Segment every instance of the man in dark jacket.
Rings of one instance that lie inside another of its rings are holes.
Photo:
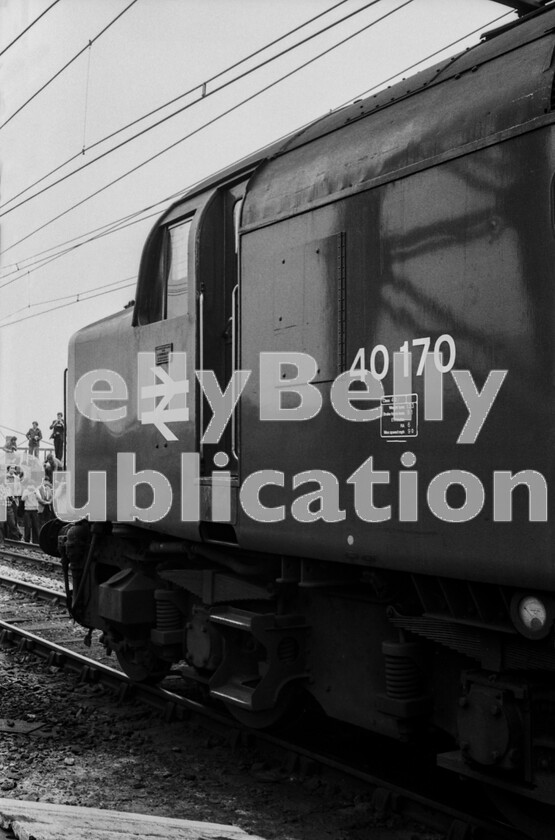
[[[29,442],[29,454],[33,456],[37,457],[42,437],[42,433],[38,425],[38,421],[33,421],[32,426],[27,433],[26,436]]]
[[[65,426],[62,413],[58,412],[56,421],[55,419],[50,426],[50,430],[52,431],[51,438],[54,442],[55,456],[57,460],[62,460],[64,442]]]

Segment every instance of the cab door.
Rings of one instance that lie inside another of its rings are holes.
[[[184,454],[198,455],[199,449],[199,416],[195,372],[198,367],[198,245],[204,215],[216,193],[213,189],[177,203],[158,221],[146,242],[142,257],[133,320],[133,354],[120,354],[130,359],[132,365],[126,379],[136,385],[130,394],[130,406],[136,406],[131,423],[123,430],[126,450],[135,453],[137,471],[154,469],[162,473],[171,485],[174,501],[162,521],[157,520],[150,526],[181,537],[199,540],[198,470],[195,463],[188,461],[187,476],[183,475],[182,458]],[[143,483],[136,488],[136,504],[146,509],[152,502],[152,491],[147,484],[152,476],[145,472]]]
[[[198,239],[197,291],[198,301],[198,337],[197,370],[213,372],[221,392],[225,392],[234,371],[238,369],[239,325],[239,231],[240,213],[247,182],[218,189],[203,213]],[[205,434],[213,414],[211,407],[201,388],[197,385],[198,401],[198,444],[200,456],[201,485],[200,500],[201,535],[208,540],[235,543],[234,526],[236,522],[239,462],[239,433],[236,410],[232,415],[217,443],[206,443]]]

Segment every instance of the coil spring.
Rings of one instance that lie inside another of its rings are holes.
[[[156,598],[156,629],[162,631],[169,631],[179,629],[181,625],[181,619],[180,612],[174,603],[168,600]]]
[[[386,687],[388,696],[395,699],[404,700],[420,696],[422,692],[420,670],[411,657],[386,654],[385,659]]]

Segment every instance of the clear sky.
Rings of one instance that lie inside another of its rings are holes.
[[[479,41],[479,33],[504,14],[507,23],[515,14],[493,0],[414,0],[401,8],[405,0],[345,0],[339,5],[336,0],[138,0],[127,9],[132,0],[0,0],[0,91],[0,438],[13,429],[20,441],[34,419],[45,432],[61,406],[69,337],[81,327],[117,311],[132,298],[142,247],[153,221],[170,203],[169,197],[260,147],[377,86],[394,75],[405,76],[404,69],[477,29],[475,34],[425,63],[430,64]],[[395,9],[400,9],[183,142],[182,138],[311,58]],[[218,92],[218,86],[356,10],[357,14]],[[230,72],[209,81],[227,68],[324,11],[331,11]],[[102,139],[203,82],[208,82],[201,102],[200,89],[106,140]],[[188,103],[196,104],[93,163],[95,158]],[[85,169],[55,185],[49,185],[86,163]],[[9,44],[44,11],[45,15],[14,43]],[[131,214],[137,214],[126,227],[119,223]],[[99,236],[116,223],[116,231]],[[173,150],[158,154],[175,142]]]

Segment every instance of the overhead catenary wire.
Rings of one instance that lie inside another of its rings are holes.
[[[130,0],[132,1],[95,36],[46,82],[36,91],[0,125],[0,130],[4,127],[58,77],[70,66],[96,41],[128,11],[139,0]]]
[[[112,228],[119,227],[120,225],[124,227],[126,222],[142,214],[179,196],[183,193],[184,189],[180,189],[170,195],[156,201],[144,207],[129,213],[124,216],[103,224],[93,229],[77,235],[70,239],[44,249],[28,257],[24,257],[13,263],[3,266],[8,271],[2,276],[8,276],[13,273],[21,271],[27,268],[23,264],[47,254],[56,249],[65,249],[65,247],[85,237],[89,237],[94,234],[104,235],[110,232]],[[63,250],[57,253],[66,253]]]
[[[158,213],[151,214],[141,219],[135,218],[160,205],[164,205],[198,186],[203,180],[198,180],[146,206],[76,236],[38,252],[28,257],[24,257],[13,263],[7,264],[0,272],[0,277],[6,277],[15,273],[26,274],[28,265],[34,265],[30,261],[47,254],[56,248],[63,249],[57,252],[56,256],[62,256],[70,250],[64,247],[87,237],[91,237],[83,242],[79,243],[74,247],[79,247],[104,236],[116,232],[127,227],[127,223],[136,223],[152,217]],[[249,153],[249,158],[264,150],[265,144]],[[274,142],[278,142],[290,135],[289,131]],[[310,121],[295,129],[299,131],[309,125]],[[1,290],[10,283],[0,285]],[[132,218],[135,222],[129,222]],[[98,237],[92,235],[98,233]]]
[[[349,0],[341,0],[322,12],[290,30],[210,77],[203,82],[197,84],[188,90],[157,107],[87,146],[83,142],[83,148],[71,156],[34,182],[0,204],[0,209],[15,200],[19,197],[87,152],[167,107],[200,89],[233,70],[288,37],[344,4]],[[267,60],[271,61],[280,56],[274,56]],[[341,23],[343,19],[334,23],[333,25]],[[212,91],[202,97],[206,99],[206,95],[211,95]],[[291,49],[299,46],[294,44]],[[321,30],[318,34],[326,30]],[[263,65],[258,65],[256,69]]]
[[[61,257],[81,246],[98,240],[110,234],[159,215],[160,209],[140,218],[141,214],[160,204],[164,204],[174,196],[172,196],[140,210],[114,221],[82,234],[78,235],[63,243],[59,243],[20,261],[16,264],[11,264],[11,270],[2,276],[7,277],[13,274],[23,275],[39,269],[53,260]],[[7,283],[0,285],[0,290],[20,278],[15,277]],[[56,249],[61,249],[52,254],[48,253]],[[183,191],[181,189],[175,196],[181,195]],[[88,238],[83,240],[83,236]]]
[[[27,268],[36,264],[29,261],[42,256],[57,248],[62,248],[54,256],[58,258],[73,250],[104,236],[110,235],[124,229],[131,224],[135,224],[159,214],[153,213],[143,218],[136,218],[154,208],[173,200],[193,188],[197,184],[191,184],[156,202],[124,216],[58,244],[4,267],[9,270],[2,276],[6,277],[13,273],[22,274],[27,272]],[[398,71],[393,75],[379,82],[364,92],[353,97],[337,106],[333,110],[339,110],[355,100],[362,97],[376,89],[399,77],[418,66],[483,30],[484,26],[490,26],[513,13],[509,12],[497,17],[433,52],[416,62]],[[296,128],[297,132],[309,125],[310,121]],[[76,243],[73,248],[64,248],[74,242]],[[42,264],[30,270],[43,268]],[[262,147],[251,154],[262,151]],[[79,243],[84,237],[90,237]],[[19,269],[25,262],[27,265]],[[283,138],[289,135],[289,131]],[[0,285],[0,289],[5,286]]]
[[[346,43],[413,2],[415,0],[406,0],[402,4],[344,38],[280,77],[214,117],[208,121],[122,174],[47,221],[3,250],[3,254],[7,252],[66,215],[96,196],[153,161],[198,133],[262,94],[316,61],[322,57]]]
[[[3,329],[33,318],[38,317],[63,308],[91,300],[95,298],[121,291],[126,288],[135,287],[135,282],[131,282],[126,285],[119,286],[118,288],[100,292],[91,295],[87,297],[83,297],[84,293],[74,293],[75,299],[43,311],[32,313],[21,318],[0,325],[0,329]]]
[[[159,209],[145,216],[141,215],[154,208],[165,204],[183,194],[183,188],[174,193],[145,207],[96,228],[57,245],[43,250],[29,258],[25,258],[17,263],[11,264],[16,267],[4,276],[16,273],[16,276],[4,283],[0,284],[0,290],[44,267],[75,249],[133,225],[160,215]],[[62,248],[57,253],[48,255],[54,248]],[[29,261],[37,257],[35,263]],[[84,237],[90,237],[80,242]],[[25,262],[25,266],[19,266]]]
[[[66,248],[53,255],[40,257],[35,263],[30,263],[23,269],[21,269],[19,275],[5,283],[0,285],[0,290],[10,285],[23,277],[35,272],[82,246],[98,240],[111,233],[119,231],[138,223],[159,216],[159,211],[155,211],[143,217],[131,220],[124,224],[119,225],[116,229],[108,229],[89,238],[84,241]]]
[[[23,30],[9,43],[0,51],[0,58],[22,37],[45,15],[55,6],[56,6],[59,0],[55,0]]]
[[[81,297],[84,295],[106,289],[111,289],[114,291],[119,291],[114,287],[124,283],[129,285],[129,281],[136,280],[135,276],[125,277],[115,281],[78,292],[73,292],[69,294],[45,300],[39,301],[23,306],[7,315],[0,318],[0,321],[7,321],[15,315],[29,309],[71,299],[76,296]],[[121,286],[121,288],[127,288],[127,286]]]
[[[382,0],[370,0],[364,5],[306,37],[231,79],[223,83],[210,92],[205,91],[205,83],[198,84],[172,101],[176,101],[197,90],[201,91],[199,98],[184,105],[172,113],[167,115],[79,166],[12,206],[4,209],[11,202],[76,158],[82,156],[82,152],[75,155],[27,188],[0,205],[1,215],[5,215],[17,209],[61,183],[144,135],[213,95],[220,92],[236,82],[241,80],[288,53],[380,2]],[[212,80],[226,73],[231,67],[211,78]],[[102,142],[120,132],[117,131],[97,143]],[[247,60],[249,56],[232,66],[235,67]],[[126,128],[134,124],[130,123]]]

